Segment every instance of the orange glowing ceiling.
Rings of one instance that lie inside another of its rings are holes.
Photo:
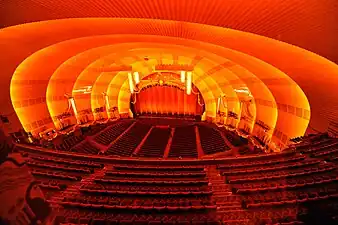
[[[140,18],[162,19],[191,22],[225,27],[257,34],[290,43],[314,52],[338,63],[338,14],[338,0],[333,0],[1,0],[0,5],[0,28],[30,22],[66,18],[99,17]]]
[[[193,82],[200,91],[206,103],[206,113],[208,117],[216,118],[216,100],[221,95],[227,96],[227,106],[230,111],[241,114],[241,96],[234,90],[244,88],[250,91],[254,99],[251,109],[253,117],[248,125],[255,133],[256,121],[262,121],[273,129],[269,135],[275,143],[281,142],[285,144],[288,138],[303,135],[308,126],[325,131],[329,122],[338,118],[336,87],[338,86],[338,66],[320,55],[337,62],[338,45],[335,39],[338,26],[334,21],[338,16],[332,12],[338,7],[335,1],[325,0],[318,1],[312,0],[245,0],[211,1],[167,0],[137,1],[132,0],[120,1],[109,0],[85,1],[69,1],[21,0],[0,4],[0,14],[3,10],[7,16],[0,18],[2,26],[19,25],[0,30],[0,47],[5,54],[0,54],[0,62],[2,66],[2,80],[0,87],[4,94],[0,96],[1,114],[18,116],[20,122],[27,131],[37,132],[56,125],[56,117],[63,113],[67,103],[62,95],[73,93],[78,109],[91,112],[105,104],[101,93],[106,93],[109,97],[109,105],[118,107],[120,113],[128,113],[130,96],[126,72],[108,71],[112,68],[130,66],[140,73],[141,78],[153,73],[152,68],[157,64],[191,64],[195,65]],[[90,87],[89,95],[80,95],[76,91],[84,87]],[[22,24],[28,22],[49,19],[41,22]],[[237,126],[243,126],[244,121],[238,121]],[[56,20],[54,19],[85,17],[81,18]],[[143,60],[145,56],[149,57],[148,61]]]

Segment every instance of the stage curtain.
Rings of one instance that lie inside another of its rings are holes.
[[[186,94],[185,91],[173,86],[154,86],[141,90],[136,96],[137,100],[135,104],[135,109],[137,114],[148,113],[173,114],[198,115],[200,115],[202,111],[202,107],[197,103],[197,95],[193,94],[189,95]]]

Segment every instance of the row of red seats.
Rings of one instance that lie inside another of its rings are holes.
[[[56,190],[61,191],[66,189],[68,185],[60,183],[54,180],[50,180],[48,181],[40,181],[39,186],[41,188]]]
[[[276,174],[267,174],[258,176],[246,177],[245,178],[241,177],[232,178],[228,179],[228,183],[241,183],[246,182],[261,181],[275,179],[281,179],[290,178],[298,176],[303,176],[330,171],[332,171],[336,169],[335,165],[325,164],[324,164],[320,166],[322,167],[312,167],[304,168],[303,171],[299,170],[288,171],[286,170],[282,171],[282,173]]]
[[[308,150],[309,148],[320,147],[329,145],[333,143],[334,141],[334,139],[322,139],[318,141],[309,140],[305,142],[299,143],[301,144],[296,144],[295,147],[298,150]]]
[[[66,216],[57,217],[56,221],[57,221],[61,224],[79,224],[102,225],[170,225],[174,224],[179,225],[219,225],[223,224],[218,220],[216,216],[212,214],[208,214],[192,212],[188,214],[178,214],[180,215],[166,214],[161,215],[159,214],[155,215],[149,214],[143,214],[109,213],[103,213],[99,212],[95,213],[89,212],[78,212],[77,210],[69,209],[66,212]]]
[[[100,184],[87,184],[82,186],[82,188],[90,189],[95,190],[101,189],[112,190],[124,190],[133,191],[162,192],[185,192],[189,192],[193,191],[194,192],[207,191],[211,191],[211,187],[209,186],[204,185],[200,186],[175,186],[171,185],[167,186],[159,186],[153,185],[149,186],[129,185],[122,184],[116,185],[104,185],[104,186]]]
[[[269,179],[267,178],[273,179],[285,176],[290,174],[292,175],[301,172],[318,171],[318,167],[312,167],[319,163],[315,161],[317,163],[311,164],[313,163],[308,163],[311,161],[304,161],[304,167],[295,167],[297,168],[292,167],[288,167],[284,170],[280,170],[266,171],[261,172],[261,171],[243,174],[237,174],[239,175],[234,174],[231,175],[226,177],[227,182],[244,182],[252,180],[260,180]],[[319,164],[320,168],[332,167],[332,165],[328,164]]]
[[[245,168],[252,167],[253,167],[265,165],[273,165],[285,163],[290,163],[300,161],[306,158],[305,156],[301,155],[296,155],[289,157],[284,157],[282,154],[281,156],[275,159],[273,159],[269,160],[264,157],[251,157],[248,162],[243,162],[239,163],[240,158],[235,160],[233,160],[237,162],[230,164],[224,164],[218,165],[218,168],[221,169],[234,169],[242,167],[247,167]]]
[[[302,192],[280,192],[271,194],[261,195],[255,195],[245,196],[245,199],[243,201],[243,205],[245,208],[260,207],[265,207],[267,206],[271,207],[285,205],[287,204],[294,205],[298,203],[302,203],[310,201],[315,201],[333,199],[338,199],[338,194],[336,189],[331,192],[320,191]]]
[[[93,190],[94,189],[81,188],[80,191],[85,193],[94,194],[100,194],[105,195],[103,194],[115,195],[113,194],[120,195],[168,195],[172,196],[173,195],[211,195],[212,191],[164,191],[158,191],[158,192],[150,190],[144,190],[140,191],[136,190],[130,190],[126,189],[118,190],[97,189]]]
[[[172,211],[205,210],[209,210],[216,209],[216,205],[201,205],[200,203],[196,202],[186,202],[187,206],[178,205],[172,206],[162,205],[164,206],[155,206],[154,203],[151,205],[116,205],[108,204],[110,205],[102,204],[84,203],[80,203],[72,201],[68,201],[56,202],[50,201],[48,202],[60,204],[64,207],[70,207],[81,208],[91,210],[132,210],[130,211],[137,210],[144,210],[148,211],[152,210],[159,211],[167,211],[171,212]],[[192,205],[187,205],[190,203]]]
[[[123,121],[118,121],[109,128],[105,130],[95,137],[94,140],[99,143],[104,145],[108,145],[123,133],[133,122],[132,120],[121,120]]]
[[[184,171],[204,171],[204,166],[200,165],[190,166],[185,165],[181,165],[175,166],[177,165],[172,165],[168,166],[168,165],[159,166],[153,165],[155,166],[147,165],[135,165],[131,164],[129,165],[123,164],[125,165],[114,165],[114,169],[117,170],[131,170],[136,171],[134,170],[143,171],[173,171],[177,172]]]
[[[120,176],[107,175],[102,178],[105,178],[113,180],[126,180],[145,181],[171,181],[174,179],[171,177],[162,176],[164,177],[149,176],[147,177],[129,176],[127,175],[121,176]],[[180,177],[179,180],[182,181],[203,181],[207,179],[208,178],[202,177]],[[179,179],[178,178],[177,176],[175,180]]]
[[[64,202],[73,202],[89,204],[105,205],[129,206],[133,205],[134,206],[149,206],[147,207],[154,206],[187,206],[185,207],[192,206],[212,206],[214,205],[207,196],[197,196],[199,195],[193,196],[153,196],[153,198],[149,196],[139,196],[136,198],[133,196],[123,196],[115,197],[117,196],[95,195],[81,195],[75,194],[75,195],[62,198]]]
[[[108,171],[104,174],[112,176],[116,176],[133,177],[133,176],[140,177],[182,177],[205,177],[207,173],[203,172],[170,172],[172,171],[164,172],[155,172],[157,171],[151,172],[141,172],[143,173],[137,172],[128,172],[112,171]]]
[[[233,185],[234,191],[237,193],[252,193],[266,191],[273,191],[282,189],[301,188],[307,186],[322,184],[330,183],[331,182],[338,181],[338,177],[334,174],[330,174],[332,175],[320,176],[316,176],[312,178],[300,179],[285,180],[275,181],[274,182],[270,181],[267,183],[257,183],[239,184]]]
[[[333,154],[338,153],[338,147],[336,147],[334,148],[329,150],[318,152],[312,155],[315,157],[320,157],[329,155]]]
[[[270,171],[281,170],[291,168],[298,168],[311,165],[319,164],[320,162],[320,160],[311,160],[307,161],[297,162],[292,162],[282,165],[277,164],[272,166],[262,166],[254,168],[245,169],[241,169],[225,170],[227,171],[221,170],[222,175],[227,176],[225,175],[243,174],[247,173],[264,172]]]
[[[47,172],[39,170],[34,170],[30,172],[33,174],[31,175],[37,176],[41,176],[50,178],[61,179],[77,181],[79,181],[83,178],[81,176],[77,176],[69,175],[64,173],[58,172]]]
[[[89,173],[92,173],[93,171],[93,169],[82,168],[78,168],[74,167],[64,166],[47,163],[39,162],[31,160],[29,160],[28,162],[27,160],[27,165],[33,167],[45,168],[57,170],[61,170],[67,172],[67,171],[70,172]]]
[[[219,217],[219,219],[224,222],[221,224],[238,225],[258,224],[261,225],[300,225],[304,224],[300,221],[297,221],[297,220],[296,216],[297,212],[285,212],[283,211],[279,212],[267,210],[259,210],[256,208],[254,212],[248,211],[239,211],[238,213],[234,212],[228,213],[224,213],[220,219]],[[251,212],[249,213],[244,213],[246,212]]]
[[[146,196],[138,195],[140,196],[128,195],[106,195],[94,194],[79,192],[74,193],[62,193],[62,197],[69,201],[73,200],[82,203],[93,202],[99,204],[119,204],[125,202],[125,204],[130,204],[130,202],[135,202],[136,205],[142,205],[146,200],[148,203],[155,201],[155,202],[162,201],[167,202],[188,201],[196,200],[206,202],[210,202],[210,196],[206,195],[193,195],[187,196],[189,195],[183,196],[176,195],[168,196],[164,195],[156,196]]]
[[[313,145],[307,148],[301,150],[300,152],[308,154],[311,153],[315,153],[319,152],[324,151],[330,148],[336,148],[338,144],[338,142],[335,140],[333,140],[329,142],[322,145],[316,146]],[[299,150],[298,148],[297,150]]]
[[[160,180],[144,180],[126,179],[111,179],[99,178],[94,180],[96,181],[94,182],[103,183],[113,183],[117,184],[120,183],[139,184],[167,184],[165,185],[171,184],[175,185],[186,184],[208,184],[208,181],[206,180],[173,180],[166,180],[168,181]]]
[[[29,158],[36,160],[50,162],[58,163],[68,165],[70,165],[74,167],[77,166],[84,167],[97,168],[101,168],[105,165],[97,163],[88,161],[76,160],[68,160],[60,158],[56,158],[41,156],[30,155]]]

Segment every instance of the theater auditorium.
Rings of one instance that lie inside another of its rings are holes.
[[[338,225],[338,0],[0,0],[0,225],[255,225]]]

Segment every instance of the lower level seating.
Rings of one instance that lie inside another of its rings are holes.
[[[178,158],[179,157],[186,158],[184,157],[191,158],[197,158],[198,154],[197,151],[196,142],[196,138],[195,127],[193,126],[188,126],[184,127],[179,127],[175,128],[174,137],[173,135],[171,148],[169,154],[170,159],[172,157]]]
[[[131,156],[135,149],[141,142],[148,132],[150,130],[151,126],[139,123],[135,123],[135,125],[126,133],[121,137],[106,151],[106,155],[124,156],[127,157]]]
[[[144,157],[163,157],[164,152],[167,145],[168,141],[171,131],[171,129],[167,128],[155,128],[157,127],[153,128],[150,134],[147,138],[145,142],[143,144],[138,155]]]
[[[202,148],[206,155],[207,154],[212,154],[225,151],[230,150],[230,147],[226,145],[226,144],[218,130],[214,129],[214,128],[202,125],[198,125],[198,129],[199,131],[201,144]]]

